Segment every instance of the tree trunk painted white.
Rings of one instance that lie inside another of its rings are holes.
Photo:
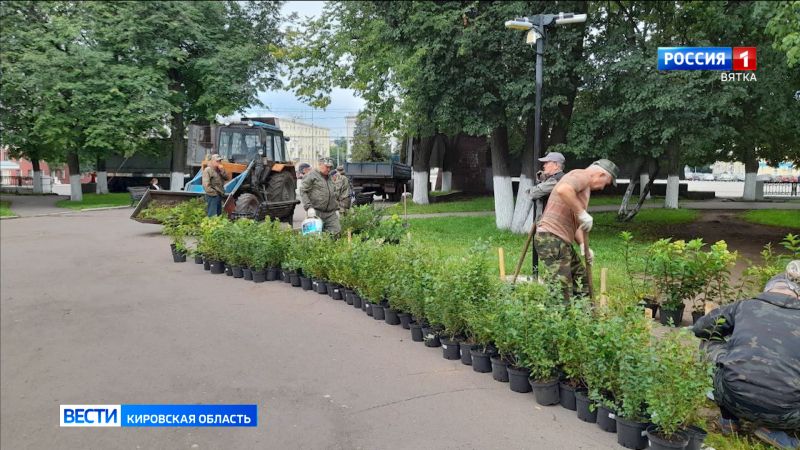
[[[70,174],[70,201],[82,201],[82,197],[81,176],[80,174]]]
[[[452,172],[450,171],[443,171],[442,174],[442,183],[441,190],[444,192],[450,192],[452,189]]]
[[[429,178],[429,171],[413,171],[413,202],[416,204],[429,204],[428,192]]]
[[[757,172],[749,172],[745,174],[745,178],[743,195],[743,199],[747,201],[756,201],[756,188]]]
[[[170,191],[181,191],[184,186],[184,180],[185,176],[183,172],[171,172],[170,185]]]
[[[43,192],[42,183],[42,172],[40,171],[33,171],[32,173],[33,183],[32,187],[33,189],[33,193],[41,193]]]
[[[527,194],[525,194],[525,191],[533,186],[533,180],[524,174],[523,173],[520,177],[519,187],[511,225],[511,231],[515,233],[523,233],[527,231],[525,225],[528,218],[531,214],[533,202]]]
[[[108,194],[108,179],[106,171],[98,171],[96,178],[96,193],[101,194]]]
[[[649,181],[649,174],[645,173],[641,173],[643,174],[640,174],[640,184],[639,182],[640,196],[644,192],[644,188],[647,184]],[[646,199],[650,199],[650,194],[648,191],[646,198]]]
[[[512,183],[512,177],[509,176],[493,175],[494,199],[495,203],[496,225],[498,229],[503,229],[510,230],[514,214],[514,201]]]
[[[672,209],[678,209],[679,185],[679,177],[676,175],[669,175],[667,181],[666,195],[665,202],[665,208]]]

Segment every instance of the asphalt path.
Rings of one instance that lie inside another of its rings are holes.
[[[595,449],[618,448],[615,436],[576,419],[574,412],[558,407],[539,407],[531,394],[519,394],[460,363],[442,359],[441,351],[411,341],[409,331],[379,322],[340,301],[275,282],[257,284],[207,272],[191,262],[174,264],[159,227],[129,220],[130,209],[120,209],[0,221],[0,444],[7,449],[174,448],[446,449],[457,448]],[[127,403],[224,404],[256,403],[260,409],[258,428],[59,428],[60,404],[123,404]]]

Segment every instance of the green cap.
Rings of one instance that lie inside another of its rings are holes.
[[[611,161],[607,159],[601,159],[593,162],[591,166],[597,166],[603,169],[611,175],[612,179],[612,184],[617,187],[617,179],[619,175],[619,170],[616,164]]]

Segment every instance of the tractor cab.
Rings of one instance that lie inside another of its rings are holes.
[[[219,127],[217,131],[217,151],[225,161],[246,165],[258,157],[274,162],[282,162],[286,161],[285,141],[282,130],[274,126],[260,122],[246,122],[239,124],[235,124]]]

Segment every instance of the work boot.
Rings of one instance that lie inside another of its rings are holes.
[[[791,436],[784,431],[774,430],[770,430],[764,427],[761,427],[754,431],[754,435],[763,441],[766,442],[779,449],[790,450],[796,450],[800,445],[800,441],[798,438]]]
[[[734,433],[738,433],[739,429],[739,421],[735,419],[727,419],[720,417],[719,420],[719,424],[720,430],[723,436],[729,436]]]

